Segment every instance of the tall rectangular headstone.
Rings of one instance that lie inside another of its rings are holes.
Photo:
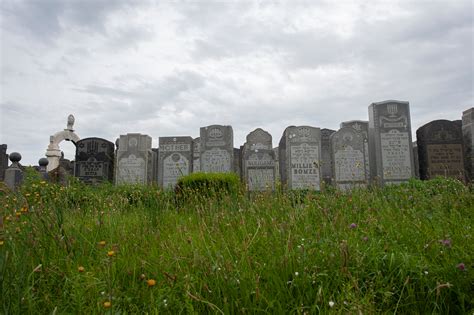
[[[8,154],[6,153],[7,149],[7,145],[6,144],[2,144],[1,146],[0,144],[0,181],[3,181],[4,179],[5,170],[8,168]]]
[[[288,189],[309,189],[320,190],[321,178],[321,173],[320,169],[321,161],[321,133],[319,128],[307,126],[291,126],[286,128],[280,141],[279,147],[280,173],[282,184],[288,187]]]
[[[331,135],[337,131],[325,128],[321,130],[321,173],[323,181],[327,184],[330,185],[334,176],[332,169],[332,156],[330,148],[330,139]]]
[[[212,126],[202,127],[200,129],[201,149],[200,153],[201,171],[209,173],[227,173],[233,171],[234,156],[233,137],[233,131],[231,126],[211,125]]]
[[[193,141],[192,137],[184,136],[180,136],[176,137],[159,137],[159,185],[167,189],[174,188],[180,177],[188,175],[192,172],[192,164],[193,156],[192,152],[193,146]]]
[[[462,119],[462,127],[464,144],[465,154],[464,153],[465,158],[466,174],[469,181],[474,181],[474,108],[471,108],[463,112]]]
[[[243,147],[243,176],[249,191],[257,191],[274,190],[275,186],[275,158],[272,143],[272,136],[267,132],[258,127],[257,129],[248,134],[246,138],[246,142]]]
[[[193,173],[200,172],[201,169],[199,168],[201,167],[200,162],[200,146],[201,144],[200,137],[196,137],[198,138],[193,139],[193,156],[192,171]]]
[[[366,159],[364,144],[364,137],[362,133],[357,131],[351,127],[343,127],[331,136],[331,143],[332,165],[334,177],[334,181],[337,187],[342,190],[349,190],[355,187],[364,187],[367,185],[366,170],[365,171],[366,165],[365,161]]]
[[[90,184],[95,184],[107,181],[113,182],[114,170],[114,143],[104,139],[92,137],[93,138],[88,138],[82,139],[76,142],[75,168],[74,175],[81,181]]]
[[[452,121],[444,120],[435,120],[424,125],[418,129],[416,133],[417,139],[420,178],[425,180],[438,176],[450,177],[465,181],[464,155],[462,125],[461,120]]]
[[[340,124],[340,128],[349,127],[353,128],[354,129],[362,134],[364,138],[364,155],[366,158],[365,164],[366,174],[366,178],[370,180],[370,169],[369,148],[368,131],[369,125],[368,121],[358,120],[352,120],[350,121],[343,122]]]
[[[415,176],[414,169],[410,113],[408,102],[390,100],[376,103],[372,103],[369,107],[369,144],[370,156],[371,178],[380,185],[401,183],[406,181]]]
[[[115,180],[116,184],[148,184],[152,182],[153,172],[153,154],[151,149],[152,139],[149,135],[143,135],[139,133],[128,133],[128,134],[120,136],[116,156],[116,175]]]

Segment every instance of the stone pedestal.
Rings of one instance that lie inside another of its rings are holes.
[[[21,156],[18,152],[14,152],[12,153],[11,153],[9,158],[12,163],[9,168],[5,170],[5,176],[4,181],[7,186],[12,190],[17,190],[20,185],[22,184],[23,180],[23,172],[21,168],[20,169],[19,161],[21,160]]]

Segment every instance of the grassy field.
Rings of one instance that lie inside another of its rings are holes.
[[[427,182],[415,181],[400,186],[355,191],[347,195],[330,189],[320,193],[265,193],[251,196],[241,193],[205,199],[189,198],[184,202],[177,202],[172,192],[165,192],[154,187],[115,186],[88,187],[76,183],[66,188],[29,178],[18,194],[9,193],[5,188],[0,188],[0,204],[3,220],[0,238],[0,313],[13,314],[179,313],[294,313],[299,314],[332,313],[350,314],[407,313],[472,314],[474,307],[474,241],[473,236],[474,190],[455,181],[438,179]]]

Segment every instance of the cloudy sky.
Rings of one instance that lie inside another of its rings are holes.
[[[367,120],[369,103],[390,99],[410,101],[413,132],[420,126],[434,119],[460,119],[462,111],[474,105],[473,66],[473,5],[471,0],[429,1],[317,1],[303,2],[209,1],[39,0],[16,1],[2,0],[0,4],[0,67],[0,143],[8,143],[8,152],[17,151],[23,155],[23,164],[35,164],[44,154],[51,135],[65,128],[68,113],[76,116],[75,130],[81,138],[97,136],[113,141],[121,134],[137,131],[152,136],[156,148],[159,136],[199,135],[199,127],[214,124],[233,125],[235,147],[240,146],[249,132],[259,127],[271,132],[275,147],[287,125],[310,125],[323,128],[337,129],[341,121],[356,119]],[[68,142],[61,145],[68,158],[73,158],[74,146]]]

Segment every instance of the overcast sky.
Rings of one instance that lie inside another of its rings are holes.
[[[0,142],[8,144],[8,152],[19,151],[23,156],[22,164],[35,164],[45,153],[51,135],[65,128],[68,114],[76,115],[75,129],[80,138],[101,137],[114,142],[121,133],[140,132],[152,136],[154,148],[158,146],[158,137],[184,135],[199,137],[199,127],[214,124],[232,125],[234,132],[234,147],[240,146],[249,132],[260,126],[273,135],[273,145],[277,146],[283,131],[288,125],[310,125],[315,127],[337,129],[341,121],[357,119],[367,120],[369,103],[392,99],[410,101],[413,132],[423,124],[436,119],[460,119],[463,111],[473,106],[473,5],[471,0],[429,1],[339,1],[241,2],[185,1],[175,2],[96,0],[41,0],[19,1],[1,0],[1,13]],[[61,147],[69,159],[74,157],[74,144],[63,142]]]

